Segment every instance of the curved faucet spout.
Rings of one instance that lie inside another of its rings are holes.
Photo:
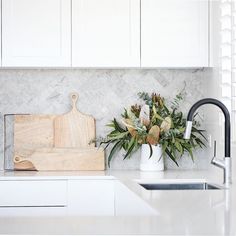
[[[230,157],[230,116],[229,112],[226,106],[221,102],[215,99],[211,98],[207,98],[200,100],[193,105],[189,111],[188,115],[187,116],[187,124],[185,132],[185,139],[190,138],[189,135],[189,129],[191,134],[191,128],[190,130],[191,123],[193,119],[193,116],[196,110],[201,106],[207,104],[211,104],[215,105],[221,109],[224,114],[225,120],[225,157]]]
[[[211,104],[215,105],[221,109],[224,115],[225,121],[225,134],[224,132],[225,140],[225,160],[219,163],[216,159],[213,159],[212,163],[224,169],[224,176],[226,176],[223,181],[227,184],[232,181],[231,180],[231,162],[230,158],[231,152],[231,148],[230,119],[230,114],[227,108],[223,103],[218,100],[211,98],[207,98],[200,100],[193,105],[190,109],[187,116],[187,120],[185,132],[184,137],[185,139],[189,139],[191,135],[192,124],[193,116],[196,110],[201,106],[207,104]]]

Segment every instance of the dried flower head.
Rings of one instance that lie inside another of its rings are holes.
[[[158,106],[163,107],[163,98],[159,95],[161,94],[152,93],[151,98],[152,98],[152,102],[155,104],[158,104]]]
[[[139,117],[141,109],[141,105],[134,104],[136,105],[131,106],[131,112],[135,114],[136,117]]]

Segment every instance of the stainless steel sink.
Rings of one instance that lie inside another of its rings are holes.
[[[207,182],[204,182],[200,183],[153,183],[149,184],[139,183],[141,186],[148,190],[216,190],[223,189],[223,187],[213,184],[205,183]]]

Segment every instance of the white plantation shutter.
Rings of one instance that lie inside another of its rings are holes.
[[[231,100],[232,108],[231,106],[232,130],[232,137],[233,143],[236,143],[236,1],[234,0],[232,0],[231,8],[232,20],[231,19],[232,29],[231,33],[232,37],[232,48],[231,52],[232,58],[232,67],[231,76],[232,74],[231,81]]]
[[[236,108],[235,104],[236,94],[236,76],[235,78],[236,72],[236,17],[233,17],[236,13],[235,3],[234,0],[220,0],[220,10],[221,14],[220,21],[220,66],[219,70],[220,74],[220,88],[221,86],[220,96],[222,101],[227,107],[231,114],[232,126],[232,139],[234,143],[236,140],[235,124],[236,122]],[[222,129],[224,129],[224,118],[221,112],[219,123],[222,124]]]

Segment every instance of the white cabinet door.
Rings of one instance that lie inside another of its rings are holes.
[[[72,0],[72,66],[77,67],[140,67],[140,1],[138,0]]]
[[[2,0],[2,65],[9,67],[50,67],[71,66],[71,0]]]
[[[99,180],[93,179],[91,180],[69,180],[68,185],[68,214],[71,215],[107,215],[114,216],[114,180]]]
[[[142,54],[141,63],[142,67],[208,67],[208,0],[141,0],[141,56]]]
[[[54,181],[46,180],[20,180],[14,181],[8,180],[10,181],[0,181],[0,190],[1,188],[0,197],[0,207],[4,207],[25,206],[29,207],[32,206],[67,206],[67,180],[58,180]]]

